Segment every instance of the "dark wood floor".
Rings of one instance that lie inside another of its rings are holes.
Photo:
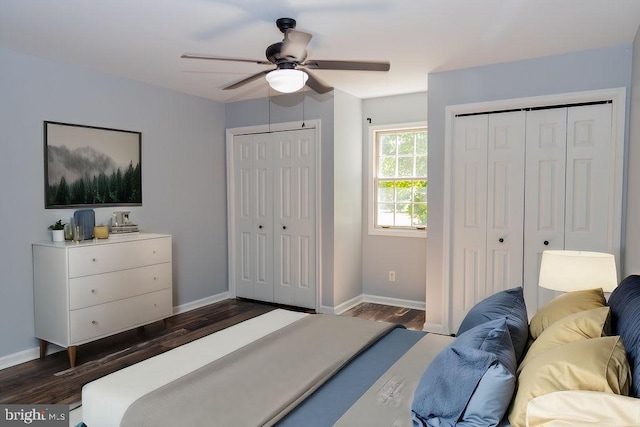
[[[81,397],[81,389],[84,384],[123,368],[253,317],[266,313],[276,308],[275,306],[246,300],[227,300],[168,318],[166,327],[160,322],[90,343],[78,347],[77,364],[75,368],[69,368],[69,362],[65,351],[52,354],[44,358],[23,363],[0,371],[0,403],[41,404],[68,404],[73,408],[79,404]],[[387,321],[401,324],[410,329],[421,330],[424,322],[424,311],[414,310],[368,303],[364,303],[342,314],[378,321]]]

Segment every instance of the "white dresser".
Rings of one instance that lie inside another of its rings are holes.
[[[75,366],[76,346],[123,331],[164,319],[172,315],[172,241],[170,235],[141,233],[130,236],[117,236],[102,240],[89,240],[82,242],[41,242],[33,244],[33,259],[35,314],[35,336],[40,339],[40,357],[44,357],[48,342],[67,348],[71,367]]]

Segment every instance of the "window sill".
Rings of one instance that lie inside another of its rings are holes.
[[[427,236],[427,230],[406,229],[390,228],[378,228],[370,227],[368,231],[369,235],[377,236],[396,237],[424,238],[428,237]]]

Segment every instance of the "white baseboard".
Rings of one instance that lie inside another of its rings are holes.
[[[35,347],[29,349],[10,354],[0,357],[0,369],[4,369],[10,367],[39,358],[40,351],[39,347]],[[208,297],[173,307],[173,315],[177,314],[187,312],[210,304],[228,299],[228,292],[225,292]],[[47,355],[65,350],[64,348],[51,344],[48,345]]]
[[[40,352],[39,347],[35,347],[0,357],[0,370],[23,363],[29,361],[34,360],[39,358]],[[47,355],[67,350],[54,344],[49,344],[47,348]]]
[[[426,306],[425,302],[387,297],[376,296],[374,295],[362,294],[334,307],[326,306],[322,306],[319,308],[319,312],[325,314],[341,314],[355,307],[361,303],[372,303],[421,310],[425,310]]]
[[[229,292],[224,292],[219,294],[218,294],[207,297],[194,301],[177,306],[173,307],[173,315],[178,314],[186,312],[228,299],[229,299]]]
[[[359,295],[351,299],[332,308],[331,307],[332,313],[333,314],[341,314],[349,310],[354,307],[363,302],[363,295]]]
[[[4,369],[27,361],[35,359],[39,357],[39,348],[33,348],[25,350],[0,357],[0,369]]]
[[[363,302],[379,304],[401,307],[412,309],[420,310],[424,311],[426,308],[426,303],[423,301],[418,301],[402,299],[387,297],[363,294]]]

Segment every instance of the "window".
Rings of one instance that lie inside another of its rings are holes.
[[[373,128],[371,134],[373,159],[372,206],[370,234],[395,234],[406,235],[412,234],[422,236],[427,225],[427,129],[425,124],[411,126],[379,127]]]

